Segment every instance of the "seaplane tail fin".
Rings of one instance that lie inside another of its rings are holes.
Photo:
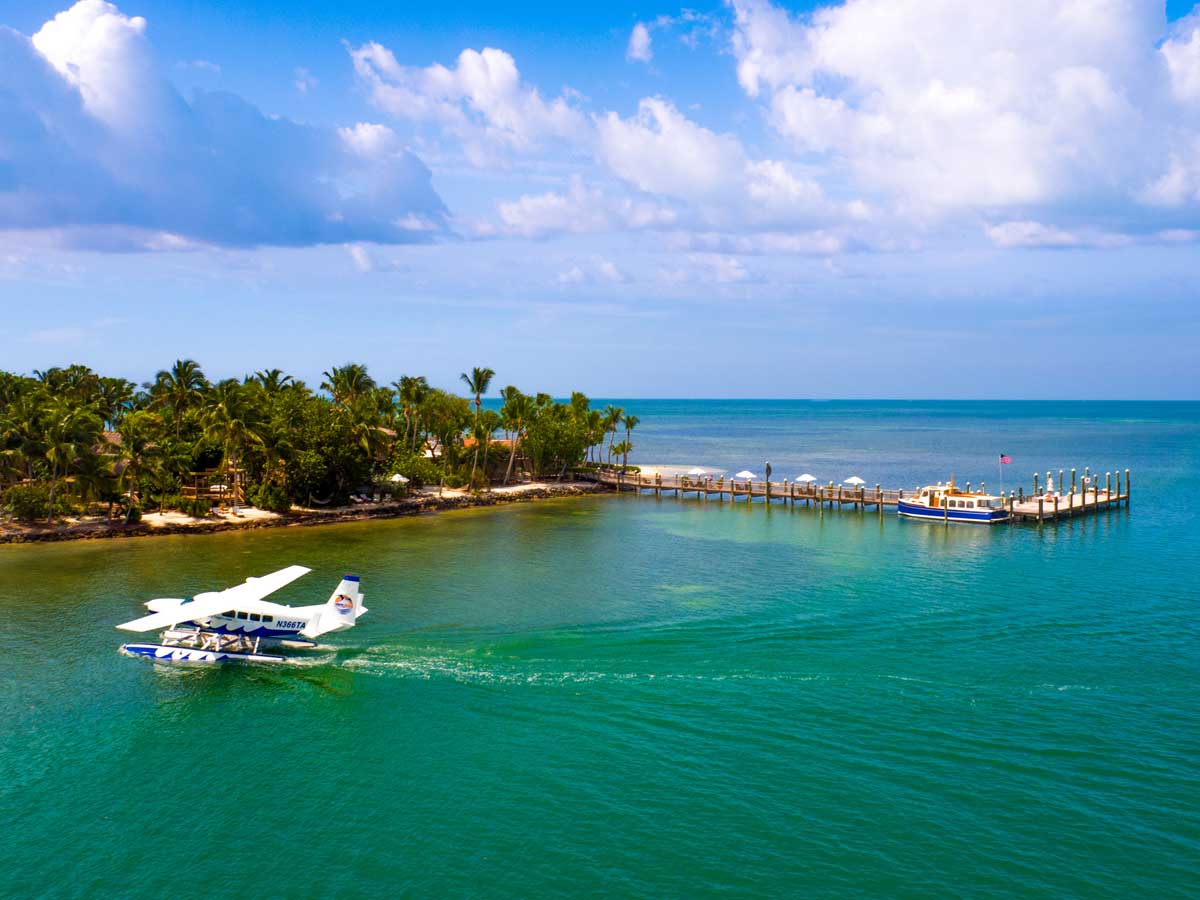
[[[326,604],[322,607],[319,613],[300,633],[304,636],[312,638],[333,631],[342,630],[353,626],[356,622],[357,617],[368,611],[364,608],[359,577],[355,575],[345,575]]]

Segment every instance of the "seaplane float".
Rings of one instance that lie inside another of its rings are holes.
[[[345,575],[326,603],[292,608],[263,599],[311,571],[296,564],[264,576],[248,578],[244,583],[227,589],[200,593],[185,599],[157,598],[146,603],[152,614],[115,626],[124,631],[146,632],[164,629],[158,643],[127,643],[119,649],[126,655],[173,663],[212,663],[231,662],[286,663],[287,657],[266,652],[278,648],[312,648],[318,636],[354,627],[358,618],[366,613],[358,575]]]

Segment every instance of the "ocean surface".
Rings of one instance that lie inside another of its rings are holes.
[[[631,496],[562,500],[385,522],[227,534],[0,548],[0,897],[242,897],[882,897],[1195,898],[1200,882],[1200,403],[624,402],[640,418],[633,461],[774,472],[905,488],[949,477],[999,487],[998,453],[1011,455],[1004,486],[1030,485],[1033,471],[1132,469],[1132,507],[1055,525],[988,528],[896,520],[895,515]],[[315,570],[278,596],[291,603],[324,602],[344,571],[360,573],[370,613],[294,666],[177,669],[119,656],[116,624],[142,614],[142,600],[226,585],[297,562]]]

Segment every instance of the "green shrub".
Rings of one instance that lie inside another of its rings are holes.
[[[139,523],[142,519],[143,514],[141,508],[135,506],[127,511],[126,521],[130,524],[134,524]]]
[[[23,521],[34,521],[46,518],[49,502],[50,484],[42,482],[17,485],[8,489],[3,498],[3,507],[16,518]],[[59,518],[70,514],[74,510],[70,499],[60,485],[54,504],[54,517]]]
[[[448,473],[445,478],[444,485],[449,488],[456,489],[466,486],[467,481],[467,477],[454,473]]]
[[[291,503],[286,491],[280,486],[272,484],[262,484],[252,487],[248,492],[248,499],[252,505],[260,509],[283,513],[290,511]]]
[[[199,498],[190,498],[176,493],[162,497],[161,504],[163,508],[176,511],[195,518],[204,518],[211,512],[211,501]]]
[[[411,486],[416,487],[439,483],[441,475],[439,467],[430,459],[420,454],[407,450],[399,449],[393,455],[388,468],[387,477],[396,474],[400,474],[410,479]]]

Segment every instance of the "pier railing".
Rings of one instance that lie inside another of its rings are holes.
[[[897,506],[902,499],[915,497],[920,489],[883,488],[879,483],[873,486],[790,481],[773,482],[678,475],[654,475],[602,469],[583,473],[583,477],[613,486],[617,491],[652,492],[657,496],[671,492],[679,499],[692,494],[698,499],[736,502],[760,500],[785,504],[837,508],[851,507],[861,510],[872,509],[882,515],[885,508]],[[1130,498],[1130,476],[1127,468],[1123,474],[1118,470],[1114,484],[1112,473],[1105,473],[1105,487],[1100,487],[1100,478],[1086,470],[1082,481],[1077,483],[1075,470],[1071,470],[1071,487],[1068,491],[1046,492],[1039,489],[1039,475],[1033,477],[1032,492],[1026,496],[1023,486],[1000,495],[1012,519],[1044,521],[1092,513],[1124,504],[1128,507]],[[1065,485],[1064,472],[1060,471],[1058,484]],[[986,492],[986,484],[979,484],[980,491]],[[1051,473],[1047,473],[1047,484],[1051,479]],[[970,492],[971,484],[963,485]]]

